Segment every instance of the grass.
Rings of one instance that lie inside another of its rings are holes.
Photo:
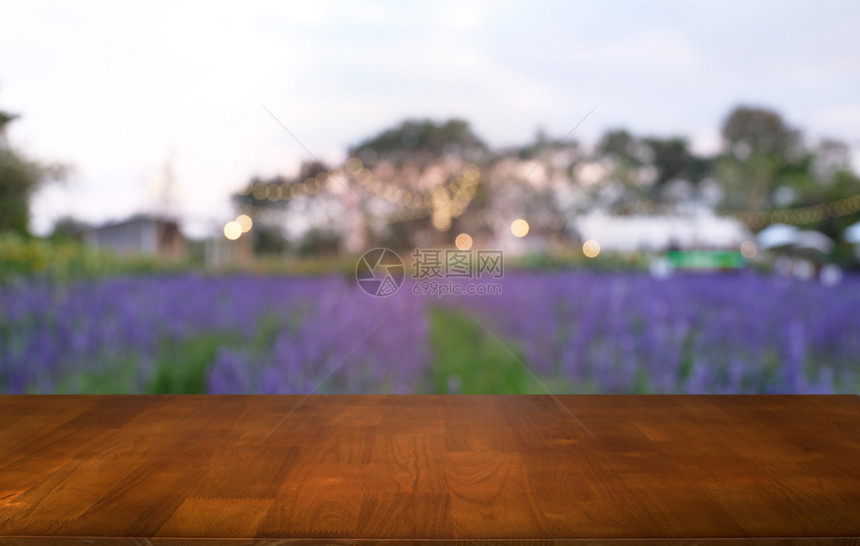
[[[54,390],[54,394],[74,394],[78,393],[99,395],[106,394],[133,394],[137,392],[137,379],[140,368],[139,364],[135,358],[124,358],[122,362],[114,366],[109,370],[80,372],[63,379]]]
[[[516,344],[490,334],[470,316],[452,309],[430,308],[430,341],[434,356],[425,392],[444,394],[545,394],[548,388],[551,392],[592,391],[586,386],[576,390],[563,381],[541,380],[545,388],[533,378],[526,367],[527,363]],[[263,318],[254,337],[250,340],[225,332],[199,334],[183,340],[164,340],[152,367],[152,375],[146,383],[146,392],[150,394],[201,394],[206,392],[206,375],[221,347],[243,347],[253,352],[270,346],[282,328],[297,328],[297,320],[285,324],[274,316]],[[136,392],[139,387],[139,363],[130,358],[103,371],[90,370],[69,376],[57,386],[56,393],[120,394]]]
[[[431,345],[434,351],[434,360],[431,367],[431,382],[433,391],[442,394],[542,394],[546,392],[530,375],[520,351],[516,345],[490,335],[469,316],[449,309],[433,308],[429,311]]]
[[[169,341],[164,344],[156,365],[156,373],[147,390],[151,394],[203,394],[206,390],[206,372],[216,356],[218,349],[226,345],[232,345],[237,341],[222,334],[206,334],[181,342]]]
[[[249,347],[253,350],[260,350],[271,345],[284,325],[275,315],[269,315],[261,319],[256,333],[250,341],[232,333],[217,332],[201,334],[182,341],[168,341],[164,343],[157,359],[155,374],[147,389],[149,394],[204,394],[206,390],[206,377],[219,349],[223,347]],[[295,328],[294,320],[289,322],[287,328]]]

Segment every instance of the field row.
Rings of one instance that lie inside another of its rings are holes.
[[[749,274],[681,277],[660,280],[637,274],[556,272],[552,273],[509,273],[501,280],[502,294],[438,298],[415,295],[408,285],[386,298],[372,298],[343,276],[295,277],[248,276],[212,277],[195,275],[126,277],[58,285],[34,284],[9,285],[0,290],[0,392],[9,393],[301,393],[542,392],[565,393],[860,393],[860,279],[847,278],[837,288]]]

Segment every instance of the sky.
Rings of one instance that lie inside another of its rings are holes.
[[[57,217],[69,216],[97,223],[159,209],[156,189],[168,164],[177,190],[172,211],[181,216],[186,231],[197,236],[213,233],[236,214],[228,198],[254,175],[295,174],[301,162],[317,158],[334,164],[343,160],[348,147],[406,118],[465,118],[490,145],[498,147],[527,143],[539,129],[556,136],[592,143],[608,128],[626,128],[637,134],[688,136],[698,152],[711,153],[719,146],[719,124],[736,104],[772,107],[811,138],[836,137],[853,147],[855,168],[860,164],[860,3],[840,1],[659,1],[481,2],[458,1],[418,2],[257,1],[225,2],[159,1],[133,2],[34,0],[25,2],[0,0],[0,109],[22,115],[8,130],[11,143],[30,156],[69,164],[74,169],[66,182],[46,186],[33,199],[33,229],[45,234]]]

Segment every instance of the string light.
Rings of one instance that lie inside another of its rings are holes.
[[[860,211],[860,193],[833,202],[789,209],[770,211],[754,211],[732,210],[717,213],[721,215],[735,218],[743,223],[752,227],[757,227],[772,223],[782,223],[800,225],[815,223],[822,221],[827,218],[838,218],[850,215]],[[659,205],[647,199],[639,201],[619,207],[615,210],[627,212],[632,209],[647,214],[657,214],[669,212],[671,207],[667,205]]]
[[[450,227],[452,219],[463,214],[475,196],[480,179],[480,172],[477,166],[470,164],[466,166],[460,175],[453,178],[445,185],[438,186],[429,191],[413,191],[385,181],[377,177],[358,158],[350,157],[344,164],[343,168],[336,168],[318,173],[315,177],[310,177],[301,182],[284,182],[280,184],[268,184],[257,182],[250,185],[243,191],[241,195],[251,195],[258,201],[267,200],[273,202],[287,200],[304,195],[315,195],[325,187],[330,178],[337,180],[349,174],[361,186],[371,193],[404,209],[386,218],[392,222],[405,221],[430,216],[434,217],[434,224],[438,229],[446,230]]]
[[[351,157],[345,162],[345,167],[347,171],[354,174],[364,167],[361,160],[355,157]]]
[[[435,217],[434,226],[449,226],[451,218],[457,217],[463,213],[474,198],[480,178],[480,171],[476,165],[467,165],[459,176],[454,178],[447,184],[424,192],[412,191],[384,181],[373,175],[358,157],[349,157],[343,167],[321,172],[301,183],[286,183],[276,186],[255,182],[242,191],[241,195],[252,195],[254,199],[274,201],[291,199],[297,195],[314,195],[322,189],[330,178],[337,180],[349,172],[360,185],[375,195],[409,210],[403,211],[389,218],[395,222],[430,216]],[[860,193],[825,204],[773,211],[723,211],[720,215],[733,217],[753,228],[776,222],[800,225],[819,222],[827,218],[840,218],[860,211]],[[671,207],[644,199],[621,206],[626,214],[632,211],[649,214],[666,213]],[[448,216],[447,222],[441,219]]]

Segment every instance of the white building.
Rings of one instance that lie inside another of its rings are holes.
[[[752,239],[752,235],[743,223],[735,219],[717,216],[708,210],[683,215],[661,216],[634,215],[628,216],[614,216],[599,212],[593,212],[576,219],[575,226],[583,240],[594,240],[598,242],[602,250],[621,252],[650,251],[662,251],[674,246],[684,249],[721,249],[738,248],[744,241]]]
[[[186,255],[186,242],[176,222],[169,219],[146,215],[137,215],[123,221],[109,223],[89,230],[83,233],[84,243],[93,247],[109,250],[120,255],[137,255],[170,258],[180,258]]]

